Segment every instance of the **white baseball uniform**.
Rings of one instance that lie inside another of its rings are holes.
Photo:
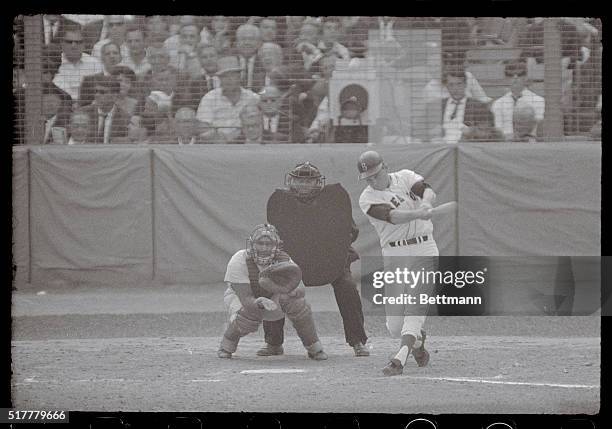
[[[225,308],[228,312],[230,322],[234,320],[238,311],[243,307],[237,294],[231,286],[232,283],[237,284],[250,284],[246,259],[247,259],[247,253],[246,249],[241,249],[233,255],[228,263],[224,280],[228,285],[223,298]],[[264,320],[268,320],[272,321],[284,318],[284,314],[280,307],[273,311],[264,310]],[[260,271],[265,267],[257,265]]]
[[[421,198],[413,193],[410,189],[417,183],[424,180],[422,176],[408,169],[404,169],[393,173],[389,173],[390,182],[389,187],[384,190],[376,190],[368,185],[361,195],[359,201],[360,208],[365,213],[379,235],[385,270],[394,272],[396,268],[414,270],[435,268],[435,258],[440,254],[433,237],[433,223],[429,220],[416,219],[410,222],[396,225],[384,220],[377,219],[367,213],[372,206],[381,204],[388,205],[393,209],[415,210],[421,205]],[[407,334],[419,337],[422,326],[425,320],[425,315],[408,315],[410,305],[398,309],[399,304],[386,305],[386,321],[387,327],[392,336],[398,338]],[[402,293],[413,293],[419,290],[419,285],[411,289],[406,285],[387,284],[385,288],[385,296],[398,296]],[[427,258],[409,258],[403,259],[400,257],[418,257]],[[414,239],[414,244],[407,243]]]

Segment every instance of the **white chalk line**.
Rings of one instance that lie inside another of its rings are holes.
[[[248,370],[244,370],[239,373],[243,374],[283,374],[298,373],[302,373],[307,372],[303,369],[275,369],[271,368],[273,369],[262,369]]]
[[[543,387],[569,388],[580,389],[600,389],[600,385],[567,384],[532,382],[522,382],[508,381],[494,380],[482,378],[449,377],[433,377],[411,376],[401,376],[392,378],[397,379],[407,378],[421,380],[443,381],[456,382],[476,383],[485,384],[512,385],[520,386]],[[389,379],[389,377],[384,377],[385,379]]]

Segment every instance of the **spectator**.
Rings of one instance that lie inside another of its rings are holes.
[[[199,143],[198,134],[198,128],[196,116],[196,112],[190,108],[181,108],[176,111],[173,123],[174,137],[171,143],[180,145],[187,144],[191,145],[195,143]]]
[[[487,105],[483,103],[478,103],[464,115],[464,124],[466,128],[463,129],[461,139],[462,142],[501,142],[505,140],[504,135],[500,130],[495,127],[493,114],[489,109]]]
[[[45,92],[42,97],[42,118],[44,134],[41,144],[46,144],[51,143],[62,144],[62,141],[57,141],[57,133],[61,127],[65,131],[69,118],[69,112],[62,109],[62,101],[59,95],[54,92]]]
[[[338,120],[338,124],[333,127],[331,133],[331,142],[336,143],[368,143],[368,126],[362,124],[361,116],[364,110],[363,101],[359,99],[355,96],[351,96],[341,103],[341,114]]]
[[[249,24],[244,24],[237,29],[236,36],[236,42],[235,46],[239,57],[241,72],[242,87],[256,92],[262,89],[264,85],[264,81],[265,71],[261,63],[258,51],[261,46],[261,35],[259,30],[256,26]]]
[[[279,41],[278,36],[278,25],[276,20],[272,17],[263,17],[259,23],[259,28],[261,36],[262,43],[273,43],[278,44]]]
[[[172,96],[175,91],[179,90],[179,78],[175,69],[170,66],[170,56],[165,46],[159,44],[148,47],[148,52],[149,62],[151,66],[151,70],[145,75],[141,77],[138,84],[139,86],[140,99],[144,99],[153,91],[164,91],[168,96]]]
[[[180,28],[178,35],[169,38],[163,43],[170,56],[170,65],[177,70],[181,72],[185,72],[197,65],[199,69],[199,62],[197,56],[196,48],[200,41],[200,29],[195,23],[183,23]]]
[[[237,138],[233,143],[242,144],[260,144],[273,142],[269,132],[264,131],[263,126],[263,114],[260,106],[256,103],[252,103],[250,104],[246,104],[241,110],[239,115],[241,127],[240,135]]]
[[[351,57],[365,58],[365,56],[369,32],[367,26],[367,18],[356,16],[344,16],[340,18],[341,24],[339,42],[348,49]]]
[[[126,30],[126,40],[129,50],[128,55],[123,58],[123,62],[121,64],[131,68],[137,76],[143,76],[151,70],[151,66],[149,62],[146,49],[143,29],[139,26],[135,25],[130,25]]]
[[[290,113],[288,104],[286,103],[282,93],[279,89],[273,86],[267,86],[259,93],[260,99],[260,107],[262,112],[263,130],[269,135],[271,140],[275,142],[289,142],[289,137],[291,133],[291,129],[292,118]]]
[[[197,50],[200,66],[197,73],[183,76],[179,76],[179,86],[181,89],[174,99],[176,107],[187,107],[196,110],[202,98],[209,92],[220,87],[220,81],[216,73],[218,69],[217,63],[218,55],[215,47],[210,44],[199,44]]]
[[[473,118],[475,114],[483,109],[481,102],[469,96],[467,89],[467,74],[463,68],[456,69],[447,69],[443,78],[443,83],[446,87],[450,96],[442,100],[441,106],[442,108],[441,126],[434,131],[433,136],[442,137],[443,141],[447,143],[457,143],[460,139],[463,131],[466,126],[464,120],[466,117]]]
[[[213,16],[210,21],[210,25],[207,27],[210,29],[210,33],[208,37],[208,42],[212,44],[216,47],[219,54],[224,56],[229,54],[230,49],[233,44],[232,34],[233,34],[232,24],[228,18],[224,16]]]
[[[154,44],[161,43],[165,41],[169,38],[168,23],[165,17],[160,15],[155,15],[146,17],[146,43],[148,47]]]
[[[146,144],[150,143],[148,136],[148,132],[147,128],[143,124],[143,120],[142,116],[138,115],[133,115],[130,119],[128,126],[127,138],[127,142],[131,144]]]
[[[85,106],[91,104],[94,100],[93,83],[97,76],[103,76],[101,75],[109,76],[115,67],[120,64],[122,59],[119,46],[114,42],[107,42],[101,49],[103,68],[102,72],[92,75],[84,77],[79,91],[80,97],[79,102],[80,106]]]
[[[172,98],[162,91],[153,91],[146,97],[142,111],[142,125],[146,128],[150,143],[169,143],[172,139],[172,126],[171,122],[172,106]]]
[[[69,111],[71,108],[72,100],[69,94],[65,91],[59,88],[53,81],[53,80],[59,69],[61,62],[61,58],[54,55],[45,48],[43,48],[42,57],[41,56],[42,62],[41,66],[42,70],[42,81],[43,91],[58,93],[62,101],[62,107]],[[24,90],[21,86],[20,90]]]
[[[113,76],[119,81],[120,87],[119,95],[115,103],[118,108],[129,117],[133,115],[139,102],[135,90],[136,77],[134,72],[129,68],[125,66],[116,66],[111,74]]]
[[[450,97],[449,91],[441,82],[438,78],[431,79],[423,90],[423,96],[426,103],[430,103]],[[470,71],[466,71],[467,85],[466,89],[468,97],[470,97],[484,103],[488,103],[492,101],[491,97],[487,96],[487,95],[477,80]],[[451,55],[447,55],[444,59],[444,63],[442,67],[442,74],[444,74],[446,69],[456,69],[464,66],[464,61],[459,57]]]
[[[514,107],[513,116],[513,141],[518,142],[537,142],[538,140],[536,136],[533,132],[537,124],[537,120],[535,108],[527,102],[520,99]]]
[[[68,134],[69,138],[67,142],[68,145],[75,145],[92,143],[89,139],[91,127],[91,120],[89,115],[87,112],[80,110],[76,110],[71,114],[68,129]]]
[[[43,48],[49,56],[57,59],[57,63],[61,62],[62,42],[66,28],[74,27],[76,24],[59,15],[47,14],[42,15],[42,26]]]
[[[83,38],[81,30],[77,27],[67,27],[64,36],[62,43],[62,51],[61,64],[53,80],[56,86],[68,93],[73,101],[78,101],[79,97],[79,91],[82,81],[85,76],[91,75],[102,72],[103,68],[101,63],[95,58],[83,52]]]
[[[326,17],[323,23],[322,32],[322,37],[317,47],[324,53],[328,55],[334,55],[341,59],[348,60],[350,59],[350,53],[348,49],[338,41],[340,37],[341,22],[339,17]]]
[[[275,43],[266,42],[262,44],[262,45],[259,51],[259,56],[261,59],[261,63],[263,68],[265,72],[264,79],[264,86],[268,86],[271,85],[272,74],[272,70],[276,68],[280,68],[282,66],[283,58],[282,50],[281,46]]]
[[[501,130],[504,134],[507,140],[513,140],[513,113],[515,104],[520,100],[534,108],[536,120],[539,124],[544,118],[545,104],[544,98],[529,90],[527,86],[527,66],[525,61],[513,61],[507,63],[505,67],[505,74],[507,78],[511,79],[510,90],[504,95],[493,102],[491,109],[494,115],[495,121],[495,127]],[[536,133],[535,128],[532,133]]]
[[[212,127],[216,130],[206,130],[201,137],[208,139],[231,141],[237,137],[240,131],[240,112],[245,105],[254,102],[258,102],[258,96],[251,91],[241,87],[240,64],[238,58],[233,56],[219,58],[217,75],[221,82],[221,88],[215,89],[207,93],[202,99],[197,110],[197,118],[206,127]]]
[[[311,66],[324,55],[318,47],[320,40],[320,25],[316,20],[306,19],[302,25],[299,36],[294,44],[296,50],[302,59],[303,70],[310,71]]]
[[[93,56],[103,61],[102,54],[102,47],[106,45],[107,43],[112,42],[120,48],[121,57],[127,58],[129,54],[129,50],[125,40],[126,34],[126,26],[125,17],[122,15],[107,15],[108,36],[95,44],[92,51],[92,56]]]
[[[93,83],[95,98],[93,103],[82,108],[90,117],[91,125],[89,140],[93,143],[99,144],[120,143],[124,140],[127,135],[127,125],[130,119],[115,104],[120,92],[120,83],[112,76],[97,76]]]

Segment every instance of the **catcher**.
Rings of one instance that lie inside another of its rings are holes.
[[[281,248],[282,243],[275,227],[269,224],[257,225],[247,240],[247,246],[234,254],[228,264],[225,277],[228,287],[224,296],[224,303],[229,313],[229,324],[223,336],[218,353],[218,358],[231,358],[236,349],[240,338],[257,330],[263,319],[276,320],[287,315],[291,321],[308,353],[308,357],[315,360],[323,360],[328,359],[318,338],[310,307],[304,298],[305,294],[304,286],[300,285],[302,277],[301,270]]]
[[[357,238],[359,232],[352,218],[350,196],[340,184],[325,185],[325,178],[316,167],[309,162],[298,165],[286,175],[285,184],[288,189],[277,189],[268,200],[267,209],[268,221],[277,227],[285,250],[302,270],[304,284],[309,287],[331,284],[342,317],[346,342],[353,348],[356,356],[369,356],[369,352],[365,345],[367,338],[364,327],[364,318],[360,296],[350,270],[350,264],[359,258],[351,245]],[[283,351],[284,319],[280,317],[277,321],[263,321],[266,345],[256,353],[260,356],[282,355]]]

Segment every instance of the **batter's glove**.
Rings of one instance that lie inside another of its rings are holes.
[[[272,293],[284,294],[288,294],[297,288],[302,279],[302,272],[298,265],[290,261],[282,261],[270,265],[260,272],[259,279],[260,286],[265,290]]]

